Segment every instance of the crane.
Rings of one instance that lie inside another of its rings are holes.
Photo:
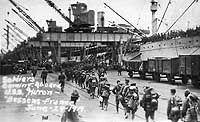
[[[26,37],[28,38],[29,36],[19,28],[14,24],[16,23],[11,23],[11,22],[5,19],[5,21],[15,29],[20,33]]]
[[[46,1],[48,5],[56,10],[56,12],[58,12],[62,17],[63,18],[71,25],[74,26],[76,25],[66,16],[65,15],[65,14],[61,12],[61,8],[60,10],[51,0],[43,0]]]
[[[26,19],[36,27],[38,27],[36,28],[42,32],[44,32],[44,29],[39,26],[27,13],[16,4],[13,0],[9,0],[16,8],[16,10],[17,8],[19,12],[25,17],[26,17]]]

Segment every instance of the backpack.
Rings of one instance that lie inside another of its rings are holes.
[[[180,113],[180,103],[181,101],[179,97],[175,96],[170,98],[171,109],[170,113],[172,116],[175,115],[179,115]]]
[[[109,92],[107,90],[103,90],[102,95],[104,97],[109,97]]]
[[[138,99],[137,97],[139,96],[135,93],[131,94],[129,94],[127,95],[131,97],[129,98],[127,103],[128,107],[134,109],[132,110],[137,110],[139,104]]]
[[[126,85],[122,88],[122,96],[125,96],[127,94],[129,87],[130,86]]]
[[[154,111],[158,109],[158,98],[156,98],[158,97],[154,98],[152,93],[146,93],[148,94],[144,94],[144,98],[140,103],[140,104],[145,110],[150,111]]]

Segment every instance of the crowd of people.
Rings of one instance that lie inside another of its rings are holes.
[[[132,83],[126,78],[124,83],[119,80],[116,81],[116,85],[111,89],[111,85],[106,77],[107,73],[105,68],[101,67],[95,72],[90,67],[89,70],[75,70],[71,71],[67,70],[66,72],[61,71],[58,77],[59,82],[61,86],[61,92],[64,92],[64,86],[66,80],[70,81],[75,84],[81,89],[87,92],[92,99],[97,98],[99,101],[99,105],[101,109],[107,111],[108,109],[110,95],[113,94],[115,98],[116,113],[119,113],[119,108],[120,103],[123,107],[125,117],[123,118],[128,119],[131,115],[131,119],[134,121],[135,115],[140,105],[144,109],[146,122],[149,122],[149,117],[153,121],[155,121],[155,113],[158,108],[159,99],[160,95],[153,88],[148,86],[144,87],[143,95],[139,99],[139,90],[136,83]],[[170,89],[171,96],[168,101],[167,108],[167,118],[173,122],[177,122],[181,120],[185,122],[200,122],[200,99],[193,93],[187,88],[184,93],[185,99],[183,100],[178,96],[176,94],[176,89]],[[71,100],[75,105],[80,96],[77,90],[74,90],[71,96]],[[46,83],[46,78],[47,76],[46,69],[44,69],[41,74],[42,79],[44,84]],[[121,75],[121,71],[118,71],[118,75]]]
[[[186,31],[180,30],[173,30],[167,33],[162,33],[158,34],[160,33],[154,35],[150,37],[145,37],[141,40],[145,43],[148,42],[155,42],[165,40],[177,38],[188,37],[196,36],[200,36],[200,26],[195,27],[197,28],[191,29],[187,29]]]
[[[139,106],[140,106],[144,109],[146,122],[149,122],[149,118],[150,119],[155,122],[155,112],[158,108],[158,102],[160,95],[151,87],[147,87],[149,86],[144,87],[143,95],[140,99],[139,96],[139,91],[136,83],[131,83],[127,78],[123,84],[121,80],[117,80],[116,86],[114,86],[112,90],[110,87],[111,85],[106,77],[106,71],[102,68],[101,68],[97,70],[97,77],[93,71],[89,72],[85,71],[80,71],[81,73],[72,80],[72,82],[74,82],[83,89],[86,89],[91,98],[95,99],[95,97],[99,99],[99,105],[101,109],[107,111],[108,109],[109,102],[109,98],[111,94],[115,95],[115,100],[116,112],[119,113],[120,103],[123,107],[124,111],[125,119],[129,118],[130,115],[133,121],[135,117],[135,113],[137,112]],[[188,90],[189,89],[185,90],[185,100],[183,100],[179,97],[176,94],[176,89],[171,89],[171,96],[168,101],[167,114],[168,119],[172,121],[173,122],[179,122],[177,121],[182,120],[185,122],[199,122],[200,118],[198,118],[200,114],[200,102],[199,98]]]

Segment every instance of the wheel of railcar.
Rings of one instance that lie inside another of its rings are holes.
[[[131,79],[133,76],[133,74],[128,74]]]
[[[196,78],[198,77],[194,77],[190,80],[192,81],[192,85],[196,88],[200,88],[200,79]]]
[[[129,71],[128,74],[131,79],[133,76],[133,72],[131,71]]]
[[[139,72],[140,78],[144,80],[145,78],[145,73],[143,72]]]
[[[153,76],[153,80],[157,81],[155,82],[160,82],[160,74],[158,73],[154,73]]]
[[[169,74],[167,74],[167,79],[169,83],[174,84],[175,82],[174,76],[173,76]]]
[[[182,76],[182,82],[185,86],[188,82],[188,77],[186,76]]]

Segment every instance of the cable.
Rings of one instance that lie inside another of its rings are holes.
[[[38,28],[33,25],[30,21],[30,20],[26,18],[21,15],[16,11],[13,9],[11,10],[14,12],[25,22],[33,29],[37,32],[39,32]]]
[[[121,18],[134,28],[139,32],[137,33],[141,33],[143,37],[145,36],[146,38],[146,36],[142,31],[138,29],[132,24],[118,13],[108,5],[105,3],[103,4],[105,5],[115,13]]]
[[[197,49],[193,51],[190,55],[194,54],[194,53],[200,49],[200,47],[197,48]]]
[[[198,1],[199,0],[193,0],[193,1],[185,10],[176,20],[169,28],[170,29],[166,29],[168,30],[164,33],[167,33],[176,23],[185,13],[186,11],[187,13],[187,11],[194,3]]]
[[[171,4],[171,0],[169,0],[169,1],[166,8],[164,13],[160,21],[157,31],[157,33],[159,29],[164,18],[170,4]]]

